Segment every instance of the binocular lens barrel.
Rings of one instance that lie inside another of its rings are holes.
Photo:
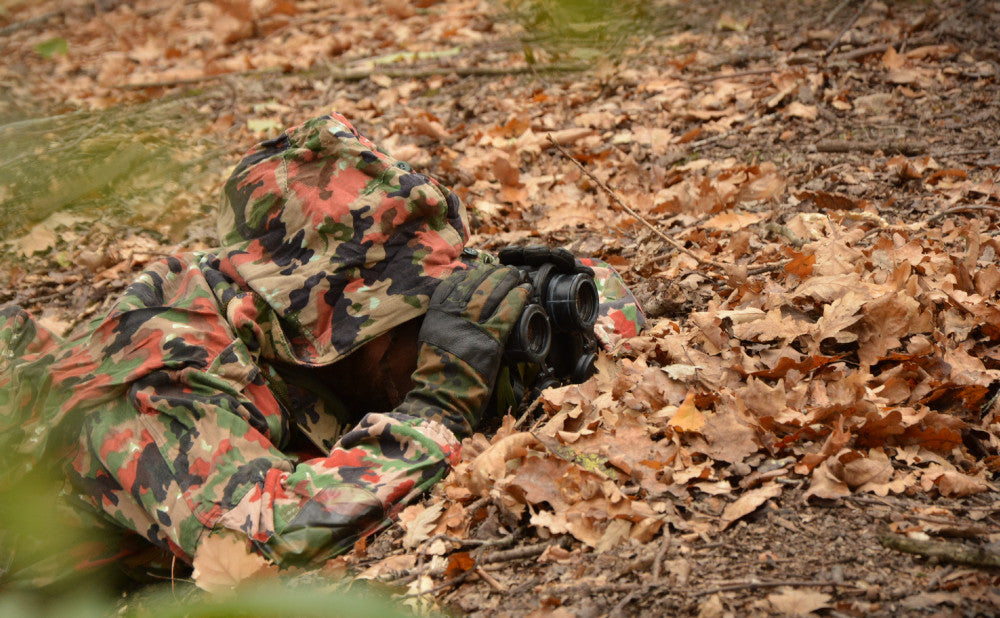
[[[593,278],[581,273],[575,274],[556,274],[549,280],[545,296],[545,305],[555,329],[559,331],[567,331],[590,328],[594,325],[598,316],[599,304],[599,296]]]
[[[541,364],[549,353],[552,337],[552,329],[545,311],[539,304],[531,304],[526,306],[509,337],[507,352],[515,361]]]
[[[594,373],[596,368],[595,364],[597,356],[594,352],[590,352],[584,354],[578,358],[570,379],[575,383],[582,383]]]

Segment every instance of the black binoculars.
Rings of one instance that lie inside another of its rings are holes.
[[[510,361],[536,364],[555,381],[570,380],[577,383],[584,381],[593,373],[597,350],[594,325],[598,316],[599,298],[593,275],[585,272],[559,272],[555,264],[546,263],[536,267],[519,266],[532,284],[532,297],[513,329],[507,343],[506,352]]]

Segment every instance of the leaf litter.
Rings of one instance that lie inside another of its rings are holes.
[[[997,143],[998,66],[987,42],[997,33],[997,2],[893,6],[874,1],[839,39],[836,31],[852,17],[832,1],[809,13],[791,6],[787,23],[737,5],[720,17],[715,4],[629,6],[621,15],[650,18],[629,37],[614,18],[565,22],[555,2],[513,3],[505,16],[479,2],[345,3],[335,11],[315,2],[145,2],[70,5],[45,29],[19,28],[6,41],[4,116],[21,120],[27,100],[97,109],[157,100],[195,83],[206,87],[184,104],[201,118],[203,134],[227,144],[217,156],[232,162],[242,148],[316,111],[335,108],[356,119],[380,145],[455,187],[471,209],[476,244],[492,249],[513,242],[549,242],[606,259],[621,270],[645,303],[651,324],[641,336],[618,341],[588,383],[547,390],[521,423],[507,416],[496,432],[467,439],[461,464],[422,503],[405,508],[396,527],[327,566],[405,587],[416,610],[452,605],[467,612],[614,612],[891,614],[902,609],[995,606],[995,573],[920,565],[877,546],[876,526],[912,536],[980,525],[970,544],[999,540],[1000,369],[996,221],[1000,206],[996,152],[981,145]],[[81,328],[74,315],[95,315],[131,275],[160,254],[211,243],[209,231],[183,231],[177,221],[152,211],[127,223],[45,219],[9,238],[1,278],[3,299],[49,310],[45,319],[66,333]],[[246,549],[214,542],[196,557],[196,580],[203,588],[228,589],[261,570]],[[462,77],[439,69],[551,63],[605,57],[585,73]],[[166,204],[206,213],[213,186],[173,193]],[[618,206],[610,192],[685,250],[677,250]],[[28,66],[53,76],[54,82],[15,79]],[[45,10],[25,4],[10,12],[11,24]],[[37,45],[59,38],[60,54],[39,54]],[[369,71],[368,79],[337,81],[344,71]],[[584,172],[551,145],[550,138],[584,167]]]

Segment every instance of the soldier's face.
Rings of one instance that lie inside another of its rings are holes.
[[[338,396],[356,413],[360,415],[369,412],[387,412],[398,406],[414,385],[411,376],[416,367],[420,319],[415,319],[401,325],[369,342],[348,357],[325,369],[325,377],[329,379]]]

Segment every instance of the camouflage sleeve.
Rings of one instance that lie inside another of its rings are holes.
[[[368,414],[353,430],[342,436],[328,456],[295,463],[275,448],[266,436],[244,420],[252,409],[267,405],[268,395],[254,385],[235,396],[210,375],[187,371],[183,375],[162,373],[134,385],[130,398],[137,408],[124,401],[100,410],[83,430],[81,451],[74,459],[75,485],[89,495],[91,505],[120,525],[190,561],[203,537],[211,529],[226,528],[245,533],[261,553],[283,565],[319,563],[351,547],[356,540],[378,528],[396,514],[395,510],[444,476],[459,451],[458,441],[442,424],[399,414]]]
[[[359,539],[390,522],[402,507],[441,479],[458,457],[459,443],[448,429],[436,422],[391,413],[366,415],[356,427],[341,438],[328,457],[304,461],[291,472],[275,470],[268,474],[267,481],[249,493],[219,521],[223,526],[240,530],[255,540],[261,552],[283,565],[318,563],[349,549]]]

